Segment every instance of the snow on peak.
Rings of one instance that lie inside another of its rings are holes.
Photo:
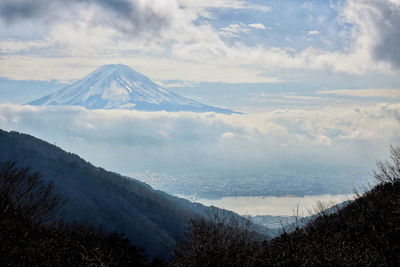
[[[30,105],[73,105],[82,106],[88,109],[131,109],[149,111],[163,110],[168,111],[214,112],[230,114],[232,111],[205,105],[193,100],[179,96],[158,85],[145,76],[125,65],[121,64],[111,64],[100,67],[82,79],[53,93],[28,103]]]

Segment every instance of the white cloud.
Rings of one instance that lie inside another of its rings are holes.
[[[268,6],[260,5],[256,5],[250,4],[245,1],[237,0],[204,0],[200,1],[194,0],[179,0],[178,2],[183,6],[187,8],[189,8],[202,9],[204,12],[204,9],[216,8],[231,9],[251,9],[262,12],[266,13],[271,11],[271,8]]]
[[[223,133],[221,136],[221,138],[225,139],[229,139],[234,138],[235,135],[231,132],[225,132],[227,133]]]
[[[248,24],[249,27],[256,29],[265,30],[266,28],[263,24],[259,23],[256,23],[252,24]]]
[[[153,81],[162,87],[166,88],[171,87],[193,87],[194,85],[193,83],[186,81],[165,81],[167,82],[159,81]]]
[[[247,25],[243,23],[238,23],[240,24],[235,23],[237,24],[230,24],[229,26],[220,28],[219,35],[223,36],[224,37],[238,37],[240,33],[250,33],[252,29],[264,30],[267,28],[262,24],[261,23],[249,24]]]
[[[246,25],[242,23],[239,24],[232,24],[226,27],[222,27],[220,30],[219,34],[225,37],[238,37],[239,35],[239,33],[249,33],[250,31],[251,30]]]
[[[354,26],[353,34],[355,39],[355,45],[354,49],[364,51],[366,55],[375,60],[379,60],[390,64],[396,68],[400,68],[400,4],[398,1],[388,0],[369,0],[363,1],[355,0],[351,0],[346,2],[345,6],[342,11],[343,21],[350,23]]]
[[[292,94],[285,94],[287,95],[283,95],[283,98],[287,99],[300,100],[304,100],[319,101],[323,99],[321,97],[311,96],[307,96]]]
[[[321,33],[317,30],[310,30],[310,32],[309,30],[307,34],[310,35],[318,35]]]

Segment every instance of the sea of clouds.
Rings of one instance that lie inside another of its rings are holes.
[[[146,112],[122,110],[89,110],[78,107],[37,107],[25,105],[0,104],[0,129],[11,130],[27,133],[55,144],[66,150],[77,154],[96,165],[124,173],[130,173],[147,170],[156,171],[216,171],[228,173],[243,173],[264,172],[272,170],[287,170],[312,171],[317,168],[335,171],[357,169],[373,170],[375,159],[386,158],[389,144],[398,144],[400,140],[400,104],[383,104],[355,107],[329,107],[314,109],[277,109],[259,114],[241,114],[225,115],[212,113],[168,112]]]

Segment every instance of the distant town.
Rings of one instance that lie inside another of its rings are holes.
[[[219,173],[184,173],[178,174],[149,172],[130,174],[129,176],[151,185],[155,189],[165,191],[171,194],[176,194],[183,195],[194,201],[198,198],[206,198],[211,199],[232,196],[286,196],[293,195],[297,196],[331,194],[347,194],[352,193],[353,189],[358,187],[363,184],[368,184],[371,175],[367,172],[356,171],[347,173],[335,173],[319,172],[305,174],[287,171],[283,172],[270,173],[258,176],[244,177],[236,176],[229,176]]]

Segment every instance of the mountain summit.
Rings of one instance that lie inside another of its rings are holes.
[[[145,76],[125,65],[118,64],[116,65],[104,65],[80,80],[48,95],[28,103],[30,105],[71,105],[82,106],[88,109],[126,109],[148,111],[160,111],[162,110],[169,111],[214,112],[228,114],[234,113],[231,110],[208,106],[191,99],[186,98],[173,93],[161,87]]]

